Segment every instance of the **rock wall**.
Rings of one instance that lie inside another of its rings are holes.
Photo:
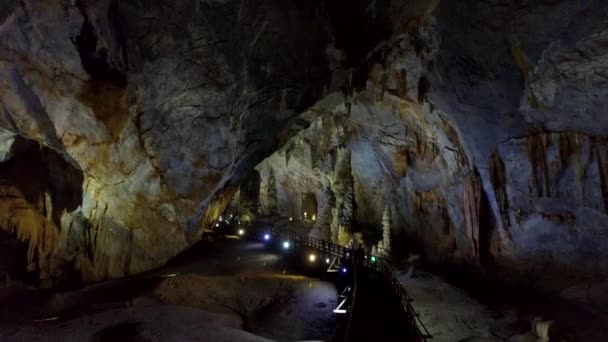
[[[256,166],[261,175],[261,207],[267,207],[269,169],[275,170],[278,212],[296,218],[301,212],[301,193],[313,193],[319,206],[316,234],[328,236],[330,222],[339,222],[342,194],[335,190],[340,151],[350,153],[354,198],[354,231],[362,231],[368,245],[381,240],[380,224],[385,206],[390,210],[394,235],[392,255],[418,248],[430,262],[447,262],[520,275],[522,279],[552,279],[558,288],[606,274],[606,150],[608,95],[607,69],[608,3],[600,1],[338,1],[175,1],[25,1],[2,4],[0,18],[0,156],[4,165],[30,150],[23,141],[53,152],[55,161],[43,159],[52,189],[41,184],[34,197],[8,176],[6,207],[15,212],[14,200],[34,219],[24,226],[5,213],[3,229],[34,245],[36,269],[52,283],[66,276],[59,264],[73,268],[86,280],[115,277],[156,267],[193,243],[227,206],[240,185]],[[63,197],[72,198],[69,206],[58,205]]]
[[[607,79],[605,63],[608,5],[595,1],[580,3],[532,1],[518,6],[507,2],[451,1],[416,7],[414,2],[409,3],[410,24],[395,29],[399,34],[379,45],[365,65],[365,82],[354,91],[352,97],[329,116],[322,117],[288,143],[287,147],[262,163],[258,169],[274,168],[280,183],[293,184],[322,196],[325,184],[312,182],[318,178],[331,180],[340,140],[351,151],[355,190],[355,230],[363,231],[367,244],[375,244],[382,238],[380,230],[383,207],[388,206],[392,213],[395,253],[418,249],[430,263],[462,264],[549,290],[559,290],[574,284],[594,281],[607,275],[606,237],[605,174]],[[297,196],[280,194],[281,208],[297,205]],[[589,18],[584,23],[574,24],[582,16]]]
[[[347,57],[332,52],[332,45],[340,42],[333,36],[330,16],[317,2],[249,1],[147,1],[143,2],[50,0],[11,2],[0,7],[0,123],[6,159],[17,153],[11,141],[16,136],[32,141],[53,151],[83,176],[74,194],[78,197],[77,206],[54,212],[53,238],[44,241],[58,258],[77,270],[83,280],[117,277],[157,267],[201,237],[203,231],[224,209],[238,185],[260,160],[308,123],[303,118],[316,116],[316,110],[299,117],[319,100],[317,111],[343,96],[333,94],[346,75],[339,61]],[[1,228],[23,235],[26,230],[37,236],[47,231],[45,223],[30,221],[27,227],[6,225]],[[61,281],[61,269],[52,267],[40,277]],[[45,217],[44,211],[26,198],[39,217]],[[295,61],[304,68],[293,68]]]
[[[435,13],[437,34],[442,37],[433,72],[429,72],[429,100],[446,114],[451,123],[460,130],[460,138],[473,161],[481,179],[482,194],[479,241],[485,241],[487,253],[513,278],[519,276],[532,284],[556,290],[575,283],[591,281],[608,273],[602,251],[608,242],[605,237],[606,210],[602,207],[601,152],[607,126],[606,106],[608,102],[605,64],[608,4],[599,1],[579,2],[559,2],[533,1],[520,6],[507,2],[463,2],[442,2]],[[575,24],[583,16],[586,21]],[[484,211],[488,216],[484,225]]]

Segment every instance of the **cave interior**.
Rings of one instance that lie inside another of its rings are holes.
[[[154,330],[155,303],[171,304],[176,318],[203,315],[213,322],[199,329],[213,329],[233,340],[320,338],[303,327],[270,329],[277,313],[293,312],[287,293],[305,293],[293,278],[288,290],[270,285],[272,271],[261,271],[246,283],[239,250],[267,267],[281,258],[228,240],[214,243],[220,223],[241,234],[258,225],[297,232],[347,248],[358,247],[392,265],[436,341],[602,341],[608,332],[608,151],[608,1],[347,0],[56,1],[10,0],[0,3],[0,297],[8,313],[21,301],[29,303],[16,314],[21,325],[9,320],[0,325],[0,340],[32,339],[34,335],[93,339],[76,328],[86,314],[69,305],[71,296],[93,304],[92,293],[152,271],[170,275],[164,280],[139,286],[129,281],[111,300],[139,308],[140,321],[89,332],[97,339],[173,336]],[[37,315],[79,311],[68,330],[54,326],[42,332],[21,323],[35,320],[33,307],[42,308]],[[111,309],[94,309],[95,320],[106,321]],[[196,284],[209,292],[209,298],[188,293]],[[330,298],[336,290],[314,275]],[[189,294],[179,297],[160,292],[174,288]],[[229,310],[231,319],[212,316]],[[319,330],[330,335],[330,324]],[[186,341],[199,335],[179,335]]]

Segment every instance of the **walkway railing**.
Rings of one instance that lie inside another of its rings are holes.
[[[426,341],[433,338],[423,323],[419,315],[414,308],[412,304],[413,300],[409,295],[399,280],[395,271],[386,260],[370,254],[366,255],[362,263],[365,267],[378,271],[383,274],[390,284],[393,291],[400,299],[408,319],[409,326],[413,335],[416,336],[416,341]],[[270,225],[270,227],[263,228],[256,226],[251,226],[247,231],[248,235],[258,238],[267,233],[271,234],[274,239],[279,238],[283,240],[287,240],[292,241],[295,247],[303,245],[315,249],[325,255],[337,257],[341,260],[355,261],[355,250],[303,234],[280,228]]]

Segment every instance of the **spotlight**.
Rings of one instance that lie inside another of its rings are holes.
[[[345,273],[347,272],[347,268],[343,267],[345,268],[342,268],[342,272]]]
[[[309,261],[311,262],[315,262],[316,260],[316,255],[312,254],[310,254],[309,257]]]
[[[265,234],[263,238],[264,238],[264,240],[268,241],[270,238],[270,234]]]
[[[330,263],[330,259],[328,258],[327,257],[325,261],[327,265],[328,264]]]
[[[284,241],[283,244],[283,248],[285,249],[289,249],[290,247],[290,242],[288,241]]]
[[[238,235],[242,235],[240,236],[244,235],[245,232],[244,229],[239,229],[238,231]]]
[[[215,227],[219,227],[219,223],[217,223],[216,222]]]

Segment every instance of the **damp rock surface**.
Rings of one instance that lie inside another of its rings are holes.
[[[606,136],[608,132],[607,30],[608,3],[601,1],[421,1],[205,1],[149,2],[67,1],[9,1],[0,8],[0,167],[2,200],[0,227],[28,245],[27,270],[37,274],[41,286],[120,277],[156,268],[197,241],[227,207],[240,185],[258,170],[260,208],[275,208],[275,196],[266,183],[272,169],[276,186],[276,211],[285,217],[302,215],[302,193],[313,196],[317,205],[314,234],[342,242],[362,242],[371,250],[382,238],[380,225],[385,207],[391,211],[394,258],[417,252],[432,265],[459,265],[497,275],[507,282],[526,282],[557,295],[566,290],[599,287],[608,273],[607,236]],[[35,160],[39,174],[26,173],[27,161]],[[33,192],[22,180],[42,179]],[[350,158],[350,167],[336,167]],[[31,159],[35,150],[45,152]]]

